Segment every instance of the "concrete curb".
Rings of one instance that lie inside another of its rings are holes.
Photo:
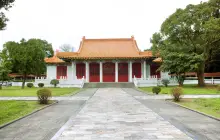
[[[220,119],[215,117],[202,112],[195,110],[185,106],[179,104],[174,102],[172,102],[168,100],[165,100],[171,104],[184,108],[189,110],[200,114],[208,117],[212,119],[214,119],[218,121],[220,121]]]
[[[51,104],[47,105],[32,112],[28,114],[17,119],[11,121],[5,124],[1,125],[0,124],[0,129],[1,129],[7,126],[20,120],[29,116],[42,110],[55,104],[59,102],[57,101],[56,101]]]
[[[74,94],[70,94],[69,97],[75,96],[76,95],[81,92],[85,90],[86,89],[82,88],[80,89],[76,92]]]
[[[136,87],[132,89],[136,89],[136,90],[149,95],[155,95],[155,94],[151,92],[147,92],[142,90],[137,87]],[[194,96],[199,95],[220,95],[220,93],[216,94],[212,93],[214,94],[183,94],[186,95],[196,95]],[[159,93],[161,95],[172,95],[169,93],[165,94]]]

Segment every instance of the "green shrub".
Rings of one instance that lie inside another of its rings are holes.
[[[159,94],[161,92],[161,88],[157,86],[158,87],[153,87],[152,90],[153,93]]]
[[[32,88],[34,86],[33,83],[27,83],[27,87]]]
[[[44,83],[38,83],[39,88],[40,87],[44,87]]]
[[[38,100],[40,104],[48,104],[49,101],[52,96],[51,90],[44,88],[45,89],[41,89],[37,91]]]
[[[220,91],[220,85],[217,85],[217,93],[219,93]]]
[[[0,90],[2,90],[2,84],[0,84]]]
[[[164,79],[163,78],[162,83],[166,88],[170,82],[168,79]]]
[[[180,101],[182,94],[183,96],[183,91],[181,87],[176,87],[171,90],[172,97],[173,95],[173,100],[177,102]]]
[[[52,80],[51,80],[50,84],[54,85],[55,88],[59,83],[59,80],[55,79],[54,79]]]

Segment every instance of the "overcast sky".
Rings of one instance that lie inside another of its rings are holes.
[[[59,48],[60,45],[65,44],[70,44],[78,49],[82,36],[86,36],[86,38],[127,38],[133,35],[137,41],[139,48],[143,50],[151,47],[150,40],[153,33],[159,31],[161,23],[178,8],[183,8],[189,4],[198,4],[202,0],[15,0],[14,6],[7,12],[7,16],[10,20],[5,31],[0,31],[0,50],[3,44],[8,41],[19,41],[23,38],[27,39],[32,38],[38,38],[47,40],[50,43],[52,43],[54,49]]]

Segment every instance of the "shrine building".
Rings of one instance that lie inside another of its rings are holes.
[[[130,38],[118,38],[96,39],[88,39],[83,37],[79,48],[77,52],[57,52],[54,56],[50,58],[46,58],[45,61],[47,64],[47,77],[51,78],[60,79],[66,79],[71,80],[84,78],[85,82],[89,83],[90,82],[133,82],[133,77],[145,79],[152,76],[156,76],[157,78],[161,78],[161,72],[156,70],[159,68],[159,64],[153,61],[157,58],[153,56],[151,51],[141,51],[138,47],[137,43],[133,36]]]

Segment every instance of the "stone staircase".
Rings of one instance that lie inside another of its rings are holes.
[[[134,86],[135,88],[134,83],[126,83],[128,82],[124,83],[112,83],[108,82],[110,83],[84,83],[83,89],[84,88],[134,88]]]

